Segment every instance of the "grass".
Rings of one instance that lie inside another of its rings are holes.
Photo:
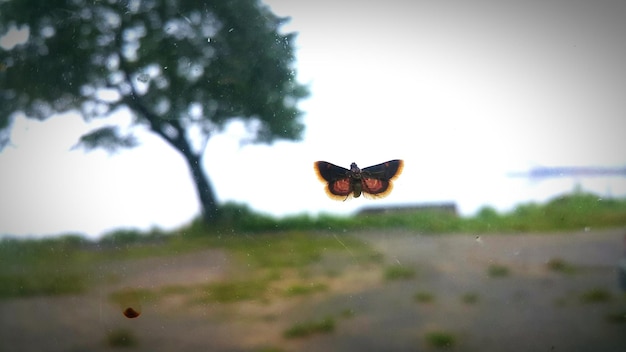
[[[284,336],[287,338],[296,338],[309,336],[313,334],[320,333],[328,333],[334,331],[335,327],[335,321],[332,317],[327,317],[320,320],[315,320],[298,323],[294,325],[288,329],[284,331]]]
[[[493,278],[497,278],[506,277],[510,275],[510,269],[506,266],[498,264],[492,264],[488,266],[487,271],[488,276]]]
[[[350,318],[354,317],[356,313],[354,310],[355,309],[347,308],[345,309],[344,309],[340,312],[340,316],[343,318]]]
[[[338,233],[353,230],[400,228],[423,233],[448,233],[461,232],[465,233],[530,232],[561,231],[588,227],[599,228],[617,227],[626,225],[626,199],[606,199],[594,194],[576,188],[573,192],[556,197],[544,204],[530,203],[520,204],[512,211],[505,213],[499,213],[490,207],[484,207],[475,216],[462,218],[449,213],[434,210],[365,215],[361,216],[337,216],[322,214],[318,216],[296,215],[279,219],[251,211],[247,206],[231,203],[223,204],[221,213],[224,217],[218,225],[226,234],[230,231],[255,233],[264,232],[299,231],[320,231]]]
[[[76,236],[63,236],[55,239],[21,240],[7,238],[0,240],[0,298],[21,297],[48,295],[78,294],[84,292],[88,286],[88,274],[84,268],[89,261],[80,250],[86,241]]]
[[[559,231],[575,229],[581,229],[587,227],[599,228],[616,227],[626,225],[626,199],[606,199],[594,194],[584,192],[576,188],[572,193],[558,196],[549,201],[545,204],[529,203],[518,205],[511,213],[499,214],[491,208],[485,207],[474,217],[465,219],[461,225],[463,232],[540,232]]]
[[[455,336],[447,331],[438,331],[432,331],[425,334],[424,338],[427,344],[432,347],[440,349],[446,349],[455,347],[456,340]]]
[[[211,240],[211,246],[226,249],[235,254],[242,261],[249,265],[261,268],[275,269],[304,267],[321,259],[324,254],[332,251],[354,256],[354,260],[372,261],[376,256],[376,252],[364,243],[352,237],[342,236],[340,240],[332,236],[324,234],[313,234],[299,231],[294,232],[248,235],[231,235]]]
[[[283,232],[275,234],[213,234],[207,229],[192,223],[184,232],[167,236],[149,235],[143,241],[138,239],[137,234],[131,231],[114,232],[111,238],[107,237],[98,242],[91,242],[76,236],[68,236],[39,240],[22,240],[7,238],[0,240],[0,300],[16,297],[43,296],[83,293],[101,277],[110,279],[116,276],[99,270],[106,263],[140,259],[152,256],[170,256],[210,248],[225,249],[252,272],[259,268],[279,273],[283,269],[303,268],[320,260],[325,254],[338,253],[347,258],[346,263],[359,262],[371,262],[380,260],[380,254],[363,242],[350,236],[335,236],[302,232]],[[244,291],[260,292],[264,283],[253,277],[254,283],[226,283],[208,288],[220,302],[226,300],[220,292],[235,292],[241,300],[250,295]],[[334,268],[338,274],[340,268]]]
[[[342,262],[353,263],[355,257],[368,261],[372,258],[377,258],[376,252],[362,242],[350,237],[342,237],[340,241],[333,236],[300,232],[285,232],[277,234],[236,235],[221,235],[217,237],[200,237],[196,234],[185,238],[188,242],[196,244],[196,250],[204,248],[222,248],[231,253],[243,269],[236,278],[231,278],[216,282],[183,286],[179,285],[168,286],[152,290],[142,290],[141,295],[151,299],[157,299],[169,295],[184,295],[193,303],[205,303],[209,302],[230,303],[255,300],[264,301],[270,298],[276,291],[272,283],[284,279],[283,271],[292,272],[307,272],[307,266],[320,260],[325,254],[338,253],[349,259]],[[321,282],[314,282],[310,284],[295,284],[280,292],[287,297],[310,294],[327,290],[327,286]],[[167,247],[178,253],[189,250],[179,244],[180,238],[174,238],[159,244],[160,247]],[[114,301],[120,301],[119,296],[124,297],[124,292],[117,292],[110,298]],[[340,266],[333,269],[338,273],[341,268]]]
[[[530,203],[520,205],[511,212],[501,214],[488,207],[483,208],[473,217],[462,218],[448,213],[432,211],[422,211],[354,216],[333,216],[324,214],[317,216],[299,215],[278,219],[252,211],[246,206],[230,203],[221,206],[219,220],[209,228],[199,220],[172,232],[153,230],[144,233],[130,229],[121,229],[108,233],[99,241],[89,241],[78,235],[70,234],[54,238],[20,240],[11,237],[0,240],[0,299],[18,297],[75,294],[84,293],[99,276],[93,273],[103,262],[120,261],[159,256],[169,256],[209,248],[218,248],[226,250],[251,269],[262,268],[279,272],[286,268],[302,268],[320,260],[326,254],[331,252],[348,254],[353,262],[382,262],[381,255],[359,239],[343,234],[366,229],[382,229],[399,228],[422,233],[464,233],[561,231],[573,229],[626,226],[626,199],[604,199],[594,194],[576,191],[557,197],[542,205]],[[393,265],[385,269],[385,280],[410,279],[416,274],[413,269]],[[576,269],[559,258],[553,258],[548,264],[549,269],[557,272],[570,273]],[[487,270],[491,277],[503,277],[509,274],[508,268],[493,265]]]
[[[307,295],[312,294],[318,292],[326,291],[328,288],[328,286],[322,283],[311,283],[307,285],[295,284],[291,286],[285,290],[284,295],[288,297],[297,296]]]
[[[154,290],[135,288],[128,288],[116,291],[109,294],[109,300],[117,304],[125,316],[129,316],[124,312],[128,309],[130,309],[141,314],[142,306],[145,303],[157,301],[160,297]]]
[[[607,315],[606,318],[609,323],[618,324],[626,324],[626,310],[624,310],[613,313]]]
[[[265,298],[269,287],[269,281],[265,280],[252,280],[228,281],[212,283],[204,286],[202,290],[203,292],[200,302],[207,302],[230,303],[249,300],[256,300]]]
[[[583,303],[602,303],[610,301],[612,297],[611,293],[607,290],[602,288],[595,288],[587,291],[581,294],[580,298]]]
[[[79,294],[85,292],[87,285],[87,280],[86,276],[76,273],[52,272],[52,273],[41,270],[37,270],[26,274],[4,274],[0,275],[0,298],[39,296],[46,295],[51,296],[69,294]]]
[[[551,258],[546,264],[547,268],[552,271],[556,272],[565,273],[573,273],[575,272],[575,268],[564,260],[560,258]]]
[[[134,334],[130,330],[124,329],[117,329],[110,331],[107,335],[106,340],[106,344],[110,347],[118,348],[119,347],[134,347],[138,346],[138,341]]]
[[[407,280],[413,278],[415,275],[415,269],[405,266],[398,264],[387,266],[384,271],[384,279],[389,281],[398,280]]]
[[[256,279],[251,277],[246,279],[234,279],[204,284],[180,285],[171,285],[153,289],[127,289],[116,291],[110,294],[109,300],[118,304],[122,307],[132,306],[139,306],[143,303],[157,301],[165,297],[175,295],[181,295],[185,297],[193,304],[201,304],[213,302],[226,304],[254,300],[262,301],[266,299],[268,295],[271,281],[266,279]]]
[[[468,304],[469,305],[477,303],[479,298],[478,294],[473,292],[467,292],[461,296],[461,300],[464,304]]]
[[[423,291],[420,291],[415,293],[413,297],[416,302],[421,303],[430,303],[434,301],[435,299],[434,295],[432,293]]]

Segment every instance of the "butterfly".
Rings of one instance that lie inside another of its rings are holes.
[[[372,166],[361,169],[353,162],[348,170],[344,168],[325,161],[318,161],[314,163],[314,169],[318,177],[322,182],[327,183],[325,188],[327,195],[331,198],[344,201],[351,196],[357,198],[362,194],[369,198],[380,198],[384,197],[390,193],[393,187],[391,181],[398,177],[404,166],[403,160],[396,159]]]

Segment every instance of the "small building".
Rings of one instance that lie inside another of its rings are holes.
[[[365,207],[359,210],[356,215],[358,216],[378,214],[406,213],[427,212],[439,212],[449,214],[454,216],[458,216],[457,208],[455,202],[445,202],[441,203],[428,203],[408,205],[398,205],[376,206]]]

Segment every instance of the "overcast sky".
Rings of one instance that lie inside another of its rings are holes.
[[[284,30],[297,32],[297,66],[299,81],[309,84],[312,95],[300,105],[305,112],[306,133],[302,142],[278,142],[271,146],[240,144],[245,129],[236,123],[210,141],[203,161],[220,200],[247,203],[255,210],[274,215],[331,213],[346,214],[364,206],[454,201],[463,215],[470,215],[486,204],[505,212],[521,202],[542,201],[572,189],[576,183],[603,196],[626,196],[626,177],[562,178],[539,181],[507,177],[507,173],[542,166],[626,166],[626,1],[392,1],[360,2],[267,0],[276,14],[293,18]],[[95,125],[86,125],[79,116],[70,114],[43,122],[17,118],[10,146],[0,153],[0,234],[37,235],[78,232],[96,236],[117,227],[149,228],[156,225],[168,229],[187,223],[200,212],[196,194],[183,158],[156,136],[141,132],[142,147],[114,154],[70,150],[80,136]],[[354,199],[343,203],[328,199],[311,168],[314,161],[324,160],[346,167],[353,161],[364,167],[395,158],[405,159],[405,168],[391,195],[383,200]],[[121,124],[129,124],[129,116],[122,114],[115,117]]]

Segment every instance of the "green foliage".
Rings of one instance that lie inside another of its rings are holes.
[[[495,209],[494,208],[489,206],[484,206],[486,207],[481,208],[477,214],[476,217],[477,219],[482,221],[483,222],[497,221],[499,217],[499,215]]]
[[[343,318],[350,318],[354,317],[356,313],[354,310],[355,309],[345,308],[347,309],[343,309],[340,313],[340,316]]]
[[[374,251],[362,242],[351,237],[343,236],[341,238],[324,234],[313,234],[299,231],[295,232],[248,234],[231,233],[227,235],[211,236],[212,240],[205,242],[212,246],[227,249],[249,265],[270,269],[293,268],[302,267],[319,260],[327,252],[347,252],[346,247],[350,248],[349,252],[356,259],[362,258],[369,261],[371,258],[375,258]]]
[[[131,229],[118,229],[105,234],[104,234],[99,243],[104,246],[117,246],[121,247],[139,243],[142,243],[146,241],[147,237],[145,234],[137,230]]]
[[[268,289],[269,281],[265,280],[242,280],[240,281],[229,281],[213,283],[206,285],[203,289],[204,293],[201,299],[202,302],[209,302],[230,303],[249,300],[263,299]]]
[[[510,269],[506,266],[498,264],[492,264],[488,266],[487,272],[489,277],[499,278],[500,277],[506,277],[510,275]]]
[[[464,227],[474,232],[501,232],[505,231],[522,232],[552,231],[557,230],[580,229],[588,227],[600,227],[623,226],[626,222],[626,199],[603,199],[596,195],[579,191],[554,198],[544,205],[532,203],[518,205],[512,212],[500,215],[488,210],[479,212],[474,219],[466,219]]]
[[[218,229],[225,231],[235,229],[239,231],[258,232],[277,230],[278,228],[278,221],[272,217],[258,213],[252,211],[247,205],[228,202],[218,207],[217,218],[217,222],[213,226]]]
[[[626,225],[626,199],[604,199],[592,194],[578,192],[557,197],[544,205],[534,203],[520,204],[511,212],[500,214],[490,207],[484,207],[473,217],[462,218],[449,213],[434,210],[349,216],[337,216],[321,214],[316,217],[305,215],[288,216],[280,219],[254,212],[246,206],[229,202],[220,208],[222,221],[217,226],[224,231],[244,232],[248,233],[302,230],[316,230],[335,233],[342,231],[405,229],[422,233],[459,233],[530,232],[567,230],[591,227],[613,227]]]
[[[125,136],[122,135],[117,126],[104,126],[106,127],[99,128],[81,137],[78,144],[88,150],[100,147],[110,152],[114,152],[121,148],[131,148],[137,146],[138,142],[135,137],[131,135]]]
[[[617,324],[626,324],[626,310],[622,310],[617,312],[608,314],[605,319],[610,323]]]
[[[466,304],[474,304],[478,302],[479,297],[477,293],[471,292],[467,292],[461,296],[461,301]]]
[[[86,245],[86,241],[74,235],[56,238],[36,240],[20,240],[8,238],[0,240],[0,298],[6,298],[20,296],[55,295],[82,293],[86,289],[88,282],[86,273],[82,265],[85,261],[81,249]]]
[[[421,303],[430,303],[434,301],[435,299],[434,295],[432,293],[424,291],[420,291],[415,293],[413,297],[416,302]]]
[[[285,294],[286,297],[307,295],[318,292],[325,291],[328,289],[327,285],[320,283],[312,283],[305,285],[299,284],[295,284],[286,289]]]
[[[551,258],[546,264],[549,270],[556,272],[564,273],[568,274],[572,274],[576,272],[576,268],[571,264],[567,262],[561,258]]]
[[[102,238],[100,242],[91,242],[75,236],[36,240],[21,240],[6,238],[0,241],[0,298],[40,295],[52,295],[78,293],[84,292],[90,284],[93,273],[104,262],[115,260],[129,260],[153,256],[169,256],[209,248],[221,248],[227,250],[250,270],[263,269],[278,273],[284,269],[302,268],[321,259],[324,254],[338,253],[350,258],[349,262],[358,261],[369,261],[380,258],[380,254],[358,239],[348,236],[336,236],[298,232],[269,233],[252,235],[233,233],[216,235],[208,230],[203,222],[194,222],[188,227],[169,235],[156,231],[143,234],[133,230],[123,230],[115,231]],[[223,301],[224,295],[244,299],[264,293],[273,277],[254,278],[250,281],[246,278],[224,282],[204,288],[204,292],[210,292],[211,300]],[[164,292],[139,292],[144,299],[158,298],[162,294],[170,294],[175,288],[186,292],[198,289],[193,287],[170,288]],[[325,289],[321,283],[307,288],[315,291]],[[303,288],[294,287],[292,294],[303,293]],[[110,298],[116,302],[120,298],[114,295]]]
[[[113,292],[109,296],[109,300],[113,302],[121,305],[126,304],[130,302],[150,302],[159,298],[155,291],[143,288],[127,288]]]
[[[138,346],[138,340],[131,330],[119,328],[108,332],[107,336],[106,343],[109,347],[134,347]]]
[[[293,103],[307,95],[307,90],[295,81],[294,60],[294,33],[282,34],[278,30],[287,20],[275,16],[268,7],[257,1],[237,0],[222,2],[174,2],[162,0],[138,3],[131,6],[126,2],[51,0],[44,3],[32,0],[0,1],[0,34],[4,35],[12,28],[30,28],[28,42],[7,50],[0,50],[0,60],[6,66],[0,76],[1,95],[0,116],[7,116],[22,109],[31,117],[47,118],[51,113],[80,107],[85,117],[104,116],[122,105],[127,105],[139,115],[139,122],[149,121],[152,128],[160,134],[179,125],[166,126],[168,119],[183,119],[188,126],[204,119],[200,125],[205,133],[235,117],[259,121],[258,138],[267,142],[275,138],[298,138],[304,125],[296,119],[300,113]],[[119,93],[119,98],[101,99],[97,93],[100,88]],[[196,105],[204,110],[196,115],[189,109]]]
[[[86,288],[86,279],[83,275],[74,273],[48,272],[36,271],[38,272],[32,272],[27,275],[17,274],[0,274],[0,298],[19,297],[47,295],[53,295],[74,294],[83,293]]]
[[[247,207],[231,203],[221,208],[222,220],[211,227],[199,219],[180,229],[170,233],[154,230],[144,233],[130,229],[120,229],[107,234],[98,242],[89,241],[77,235],[67,235],[55,238],[18,240],[10,237],[0,240],[0,298],[24,296],[83,293],[90,283],[92,266],[107,260],[133,259],[151,256],[173,255],[205,248],[224,248],[249,267],[273,270],[277,272],[285,268],[302,268],[321,259],[326,254],[331,252],[348,254],[353,261],[381,262],[380,254],[357,238],[342,235],[356,230],[402,228],[418,232],[428,229],[433,232],[514,232],[524,228],[528,231],[552,231],[572,228],[581,229],[581,224],[592,227],[624,226],[626,222],[626,200],[618,199],[602,200],[597,196],[579,192],[557,198],[545,205],[531,204],[520,205],[512,213],[498,214],[492,209],[485,208],[472,218],[460,218],[447,214],[383,214],[354,217],[323,215],[315,217],[302,215],[278,219],[256,213]],[[415,275],[415,269],[393,265],[385,269],[384,276],[386,280],[407,279]],[[560,258],[553,258],[546,264],[550,270],[566,273],[575,272],[575,268]],[[569,214],[568,209],[585,210],[586,221],[564,219],[563,214]],[[498,265],[488,267],[488,275],[498,277],[509,275],[509,268]],[[555,219],[545,214],[562,214]],[[593,300],[592,296],[582,300]]]
[[[581,294],[580,298],[583,303],[603,303],[611,300],[612,296],[608,290],[601,288],[593,288]]]
[[[315,321],[308,321],[296,324],[284,332],[284,336],[287,338],[291,338],[304,337],[317,333],[328,333],[334,331],[335,327],[335,319],[328,317],[321,320]]]
[[[392,265],[385,268],[384,273],[384,278],[391,281],[394,280],[407,280],[413,278],[415,275],[415,269],[403,265],[397,264],[396,265]]]
[[[449,348],[453,348],[456,342],[456,339],[454,335],[448,332],[444,331],[432,331],[425,334],[425,339],[429,346],[437,348],[443,348],[447,349]]]
[[[287,19],[278,17],[258,0],[238,0],[205,2],[160,0],[130,2],[122,1],[52,0],[44,2],[33,0],[0,1],[0,37],[17,28],[29,30],[28,41],[10,48],[0,48],[0,61],[3,65],[0,80],[0,150],[7,145],[14,114],[22,111],[30,118],[45,119],[59,112],[79,110],[86,120],[110,117],[125,107],[134,115],[133,124],[126,132],[113,125],[101,127],[84,135],[77,144],[88,149],[99,147],[112,151],[137,144],[133,134],[137,129],[152,131],[181,153],[191,170],[205,221],[212,222],[216,216],[215,194],[199,163],[208,139],[234,119],[244,121],[250,129],[249,141],[268,143],[278,139],[300,139],[304,128],[297,102],[308,95],[308,89],[296,81],[293,33],[283,34],[280,29]]]

